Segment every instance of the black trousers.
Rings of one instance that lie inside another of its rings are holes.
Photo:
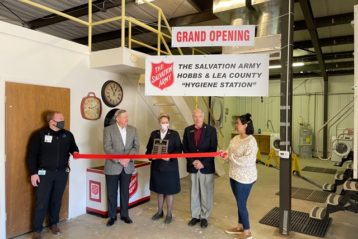
[[[40,182],[35,192],[36,196],[36,200],[34,213],[33,224],[33,231],[37,232],[41,232],[43,228],[43,222],[46,215],[47,211],[49,212],[49,226],[56,225],[59,221],[59,214],[61,206],[62,197],[67,183],[68,177],[68,173],[64,170],[54,171],[50,171],[46,170],[46,175],[40,175]]]
[[[129,196],[129,187],[132,174],[126,174],[124,170],[122,170],[122,172],[118,175],[106,175],[107,196],[108,200],[108,216],[111,218],[117,218],[116,216],[117,212],[118,190],[118,184],[120,187],[120,214],[121,218],[127,217],[129,216],[128,212]]]

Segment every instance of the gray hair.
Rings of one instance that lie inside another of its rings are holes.
[[[193,117],[195,113],[199,113],[203,115],[204,117],[204,112],[199,108],[195,108],[192,112]]]
[[[127,111],[123,109],[120,109],[116,111],[114,115],[114,119],[118,119],[116,118],[118,117],[122,114],[127,112]]]

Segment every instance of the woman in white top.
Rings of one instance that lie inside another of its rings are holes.
[[[252,187],[257,179],[256,156],[258,149],[256,141],[252,134],[254,133],[254,129],[250,114],[246,114],[238,117],[235,125],[238,133],[230,142],[227,152],[222,153],[223,159],[229,161],[229,174],[231,187],[237,203],[238,211],[238,225],[231,229],[226,230],[226,233],[231,234],[242,234],[244,239],[250,239],[252,238],[250,229],[249,218],[247,207],[247,201]]]

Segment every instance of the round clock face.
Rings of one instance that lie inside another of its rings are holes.
[[[122,88],[119,83],[111,80],[106,82],[105,82],[103,86],[102,85],[102,90],[101,92],[102,98],[105,104],[110,107],[114,107],[120,104],[123,98],[123,92]]]
[[[90,92],[87,96],[82,99],[81,106],[81,114],[84,119],[93,120],[99,119],[101,115],[101,102],[99,98],[97,98],[93,92]]]

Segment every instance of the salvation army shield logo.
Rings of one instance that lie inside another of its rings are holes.
[[[162,90],[169,87],[170,86],[174,83],[173,63],[166,63],[162,61],[163,62],[157,63],[151,63],[152,66],[150,78],[150,81],[152,85]]]
[[[131,181],[129,187],[129,197],[131,197],[137,192],[138,186],[138,173],[136,172],[137,173],[133,173],[131,177]]]
[[[101,202],[101,183],[97,181],[95,181],[89,180],[89,198],[91,201],[100,202]]]

